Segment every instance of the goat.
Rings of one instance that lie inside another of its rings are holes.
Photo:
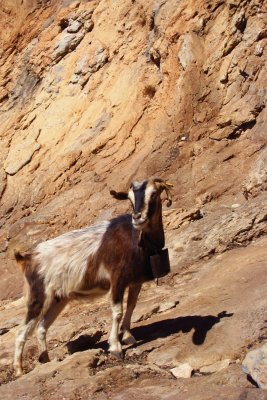
[[[27,310],[25,320],[17,332],[15,344],[14,367],[17,377],[23,374],[22,363],[23,349],[28,336],[36,327],[36,334],[40,350],[39,362],[49,362],[46,340],[46,334],[49,327],[71,299],[86,295],[93,296],[110,291],[111,295],[112,319],[112,325],[109,340],[109,352],[118,357],[122,357],[122,348],[119,339],[119,329],[123,314],[122,306],[124,291],[128,287],[127,309],[122,323],[123,343],[134,344],[135,340],[130,331],[131,316],[135,307],[142,283],[153,279],[150,261],[150,257],[162,249],[165,243],[162,219],[162,205],[161,192],[166,191],[168,201],[167,206],[171,205],[170,189],[172,185],[159,178],[151,178],[141,182],[133,182],[128,193],[110,191],[111,196],[119,200],[130,200],[133,209],[132,215],[126,214],[114,218],[82,229],[72,231],[50,240],[38,244],[30,253],[22,255],[19,251],[14,251],[16,260],[21,266],[24,274],[28,289],[26,298],[27,302]]]

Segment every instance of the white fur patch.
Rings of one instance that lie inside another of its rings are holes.
[[[40,268],[39,273],[43,276],[47,295],[54,294],[60,297],[68,297],[73,292],[79,292],[81,287],[87,270],[89,258],[95,254],[99,248],[104,235],[109,225],[109,221],[105,221],[101,223],[93,225],[83,229],[71,231],[53,239],[39,244],[35,250],[35,258],[40,264]]]
[[[114,303],[116,304],[112,304],[111,309],[112,307],[112,314],[114,318],[116,318],[121,315],[122,311],[122,304],[120,303]]]
[[[128,193],[128,197],[132,203],[133,207],[135,207],[135,198],[134,194],[133,189],[130,189]]]
[[[110,278],[110,275],[108,271],[103,264],[101,264],[98,270],[97,275],[97,280],[100,281],[104,281],[108,280],[109,282]]]
[[[140,189],[144,182],[145,181],[138,182],[140,181],[134,181],[133,180],[132,185],[136,190]]]
[[[149,203],[152,193],[156,191],[155,190],[154,186],[148,185],[145,190],[145,205],[147,206]]]
[[[109,341],[110,346],[109,349],[110,352],[116,352],[120,353],[121,351],[121,345],[119,341],[119,335],[118,337],[119,331],[119,327],[122,316],[122,303],[118,303],[116,304],[112,304],[112,326]]]

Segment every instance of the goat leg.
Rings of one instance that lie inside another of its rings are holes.
[[[130,285],[129,288],[127,302],[127,307],[125,315],[123,321],[122,326],[122,330],[123,334],[122,341],[126,344],[131,345],[129,344],[133,345],[137,342],[136,341],[134,337],[131,333],[130,330],[131,318],[136,305],[137,301],[141,288],[142,284],[138,284],[134,285]]]
[[[123,358],[123,356],[121,344],[119,340],[119,328],[122,317],[122,300],[121,302],[113,303],[112,306],[112,326],[110,335],[109,340],[109,352],[115,356],[117,358]]]

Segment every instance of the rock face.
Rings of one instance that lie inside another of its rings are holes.
[[[198,234],[192,235],[196,251],[183,253],[189,264],[208,253],[225,251],[230,247],[243,245],[264,233],[264,213],[256,198],[266,195],[266,32],[264,2],[242,1],[221,3],[214,1],[200,3],[168,1],[168,4],[150,2],[122,2],[113,7],[100,0],[87,2],[39,2],[32,0],[23,3],[16,8],[11,1],[0,7],[0,16],[6,28],[2,38],[2,53],[0,69],[1,126],[0,185],[1,260],[5,268],[5,278],[0,285],[1,299],[18,296],[21,286],[19,276],[13,264],[13,247],[30,247],[35,243],[70,229],[83,226],[96,220],[110,217],[123,209],[108,197],[108,188],[125,189],[133,177],[141,178],[156,174],[167,178],[174,183],[174,205],[167,222],[168,235],[174,233],[176,249],[182,249],[188,241],[181,231],[205,225],[208,217],[215,222],[208,238],[200,240],[206,236],[202,228]],[[38,233],[29,237],[29,224]],[[240,204],[239,208],[231,209],[232,204]],[[227,233],[236,226],[236,232]],[[181,259],[179,267],[185,265]]]
[[[240,361],[251,347],[258,346],[266,337],[266,239],[267,227],[266,122],[267,52],[266,7],[264,0],[154,1],[133,0],[117,1],[30,0],[18,2],[8,0],[0,4],[1,37],[0,56],[0,269],[0,332],[1,348],[5,349],[0,360],[1,398],[89,398],[104,399],[111,395],[115,399],[148,398],[215,399],[265,399],[267,394],[254,388],[241,370]],[[165,178],[174,184],[172,209],[164,210],[164,222],[172,269],[171,275],[161,280],[160,286],[145,285],[133,319],[138,346],[126,349],[125,362],[112,361],[98,349],[105,349],[110,317],[109,307],[105,299],[90,305],[75,305],[64,313],[51,328],[50,349],[57,360],[49,366],[35,368],[37,351],[33,338],[28,345],[26,368],[31,373],[14,382],[11,365],[14,333],[24,313],[21,298],[23,279],[14,262],[13,249],[27,250],[39,242],[67,231],[128,211],[128,205],[117,204],[108,194],[110,189],[125,190],[133,179],[142,179],[152,175]],[[175,379],[170,370],[186,364],[192,367],[192,376],[189,380]],[[92,344],[92,326],[104,338]],[[86,351],[81,358],[70,356],[73,348]],[[78,373],[72,379],[70,369]]]

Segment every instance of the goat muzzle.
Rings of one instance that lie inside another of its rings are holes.
[[[141,215],[141,213],[137,213],[132,215],[132,223],[135,229],[140,230],[142,230],[146,224],[147,222],[147,218],[143,218]]]

